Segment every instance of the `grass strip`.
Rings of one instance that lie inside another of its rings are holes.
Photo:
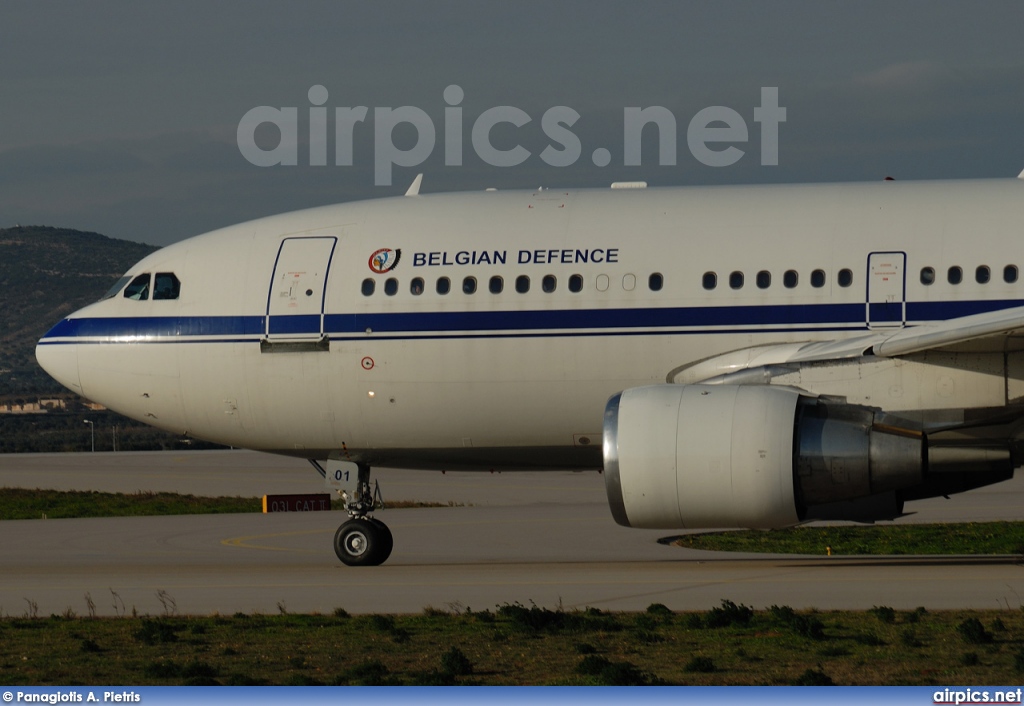
[[[237,513],[262,512],[261,499],[236,497],[203,497],[160,492],[140,492],[129,494],[120,494],[92,491],[64,491],[10,488],[1,488],[0,493],[0,520],[37,519],[44,517],[51,519],[69,518]]]
[[[0,520],[49,519],[205,514],[247,513],[262,512],[262,500],[258,498],[228,497],[207,497],[161,492],[139,492],[131,494],[120,494],[91,491],[66,491],[8,488],[0,488]],[[425,503],[410,501],[395,501],[386,503],[386,508],[439,507],[455,506],[454,503]],[[332,503],[332,510],[341,510],[341,503]]]
[[[901,555],[974,555],[983,554],[1016,555],[1024,554],[1024,522],[992,522],[986,523],[913,524],[858,526],[799,527],[774,530],[746,530],[684,535],[673,541],[677,545],[694,549],[741,552],[823,555]]]
[[[289,615],[281,604],[280,615],[238,614],[231,616],[132,616],[132,609],[110,618],[77,617],[70,606],[61,616],[33,617],[34,605],[26,599],[28,609],[23,617],[0,617],[0,683],[11,685],[345,685],[543,684],[598,685],[690,684],[709,685],[846,685],[1019,684],[1024,674],[1024,612],[1017,608],[983,611],[899,611],[881,605],[868,611],[796,611],[786,606],[757,610],[727,600],[705,612],[677,613],[658,603],[642,613],[614,613],[593,609],[565,611],[509,603],[486,611],[426,608],[421,615],[350,615],[339,607],[330,615]],[[85,595],[90,612],[96,607],[92,597]]]

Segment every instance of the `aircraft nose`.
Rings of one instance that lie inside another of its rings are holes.
[[[38,342],[35,351],[36,359],[39,364],[48,374],[67,388],[80,395],[84,395],[80,379],[78,360],[78,344],[73,342],[63,342],[59,340],[58,331],[60,324]]]

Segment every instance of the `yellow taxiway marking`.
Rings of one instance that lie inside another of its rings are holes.
[[[221,545],[245,548],[266,550],[271,551],[287,551],[307,553],[314,553],[314,550],[269,546],[251,543],[254,541],[278,537],[287,537],[329,533],[331,530],[319,529],[321,530],[310,530],[265,534],[252,535],[225,539],[221,541]]]

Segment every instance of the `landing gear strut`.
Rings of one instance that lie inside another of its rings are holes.
[[[359,463],[356,483],[354,488],[339,491],[340,495],[350,519],[339,527],[334,538],[334,549],[341,562],[349,566],[378,566],[386,561],[393,549],[393,536],[388,526],[370,515],[376,509],[383,509],[384,505],[377,483],[370,484],[370,467]],[[327,475],[318,462],[310,461],[322,475]]]

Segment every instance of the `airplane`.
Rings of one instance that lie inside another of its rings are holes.
[[[603,471],[612,517],[623,526],[647,528],[779,528],[818,519],[885,520],[901,516],[907,501],[954,494],[1009,479],[1022,462],[1024,413],[1024,174],[1018,179],[647,188],[643,182],[615,183],[610,189],[497,191],[419,194],[420,176],[404,196],[326,206],[253,220],[175,243],[138,261],[101,299],[61,320],[37,343],[40,366],[67,388],[122,414],[169,431],[228,445],[307,459],[339,489],[349,516],[333,539],[339,561],[352,566],[380,565],[393,551],[392,533],[373,513],[382,506],[372,467],[438,470],[566,469]]]

